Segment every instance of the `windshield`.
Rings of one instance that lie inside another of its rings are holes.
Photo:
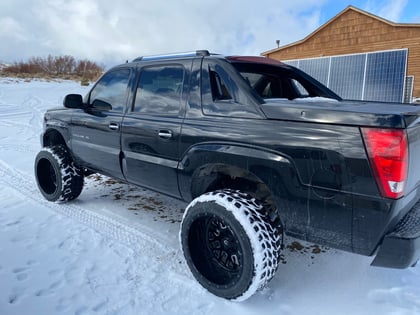
[[[264,99],[269,99],[278,98],[291,100],[305,98],[318,98],[320,97],[341,100],[341,98],[319,82],[297,68],[285,65],[281,66],[277,66],[255,63],[233,62],[231,64],[235,67],[245,80],[254,90],[258,95]]]

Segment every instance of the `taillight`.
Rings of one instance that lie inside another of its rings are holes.
[[[379,188],[383,197],[396,199],[403,196],[407,177],[408,163],[408,146],[406,132],[400,129],[387,129],[361,128],[370,162]]]

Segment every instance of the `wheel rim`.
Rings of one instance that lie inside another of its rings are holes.
[[[241,266],[242,262],[241,260],[242,254],[241,248],[238,241],[231,228],[226,225],[224,221],[217,218],[209,218],[207,225],[207,232],[206,245],[209,251],[212,255],[212,260],[220,267],[231,273],[237,273]]]
[[[190,252],[192,260],[196,269],[205,279],[219,286],[228,287],[235,285],[243,273],[243,248],[237,236],[232,227],[219,217],[206,215],[196,220],[191,227],[189,240]]]
[[[39,161],[37,168],[37,174],[38,182],[42,190],[43,191],[47,194],[53,194],[57,189],[58,184],[57,183],[57,174],[53,166],[50,161],[46,159],[43,159]]]

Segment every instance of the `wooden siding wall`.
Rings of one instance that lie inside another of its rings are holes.
[[[408,64],[407,75],[414,75],[414,86],[413,97],[420,97],[420,26],[405,26],[401,25],[395,26],[365,14],[353,10],[349,10],[330,23],[326,25],[310,37],[303,41],[265,54],[268,57],[280,60],[288,60],[338,55],[360,53],[385,50],[408,48]]]

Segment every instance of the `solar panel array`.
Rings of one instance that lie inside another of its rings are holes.
[[[303,59],[286,61],[284,62],[294,66],[306,72],[328,87],[339,95],[344,99],[391,102],[404,102],[408,49],[395,50],[348,55]]]
[[[414,80],[414,76],[407,76],[406,78],[404,96],[404,103],[411,103],[413,98]]]

